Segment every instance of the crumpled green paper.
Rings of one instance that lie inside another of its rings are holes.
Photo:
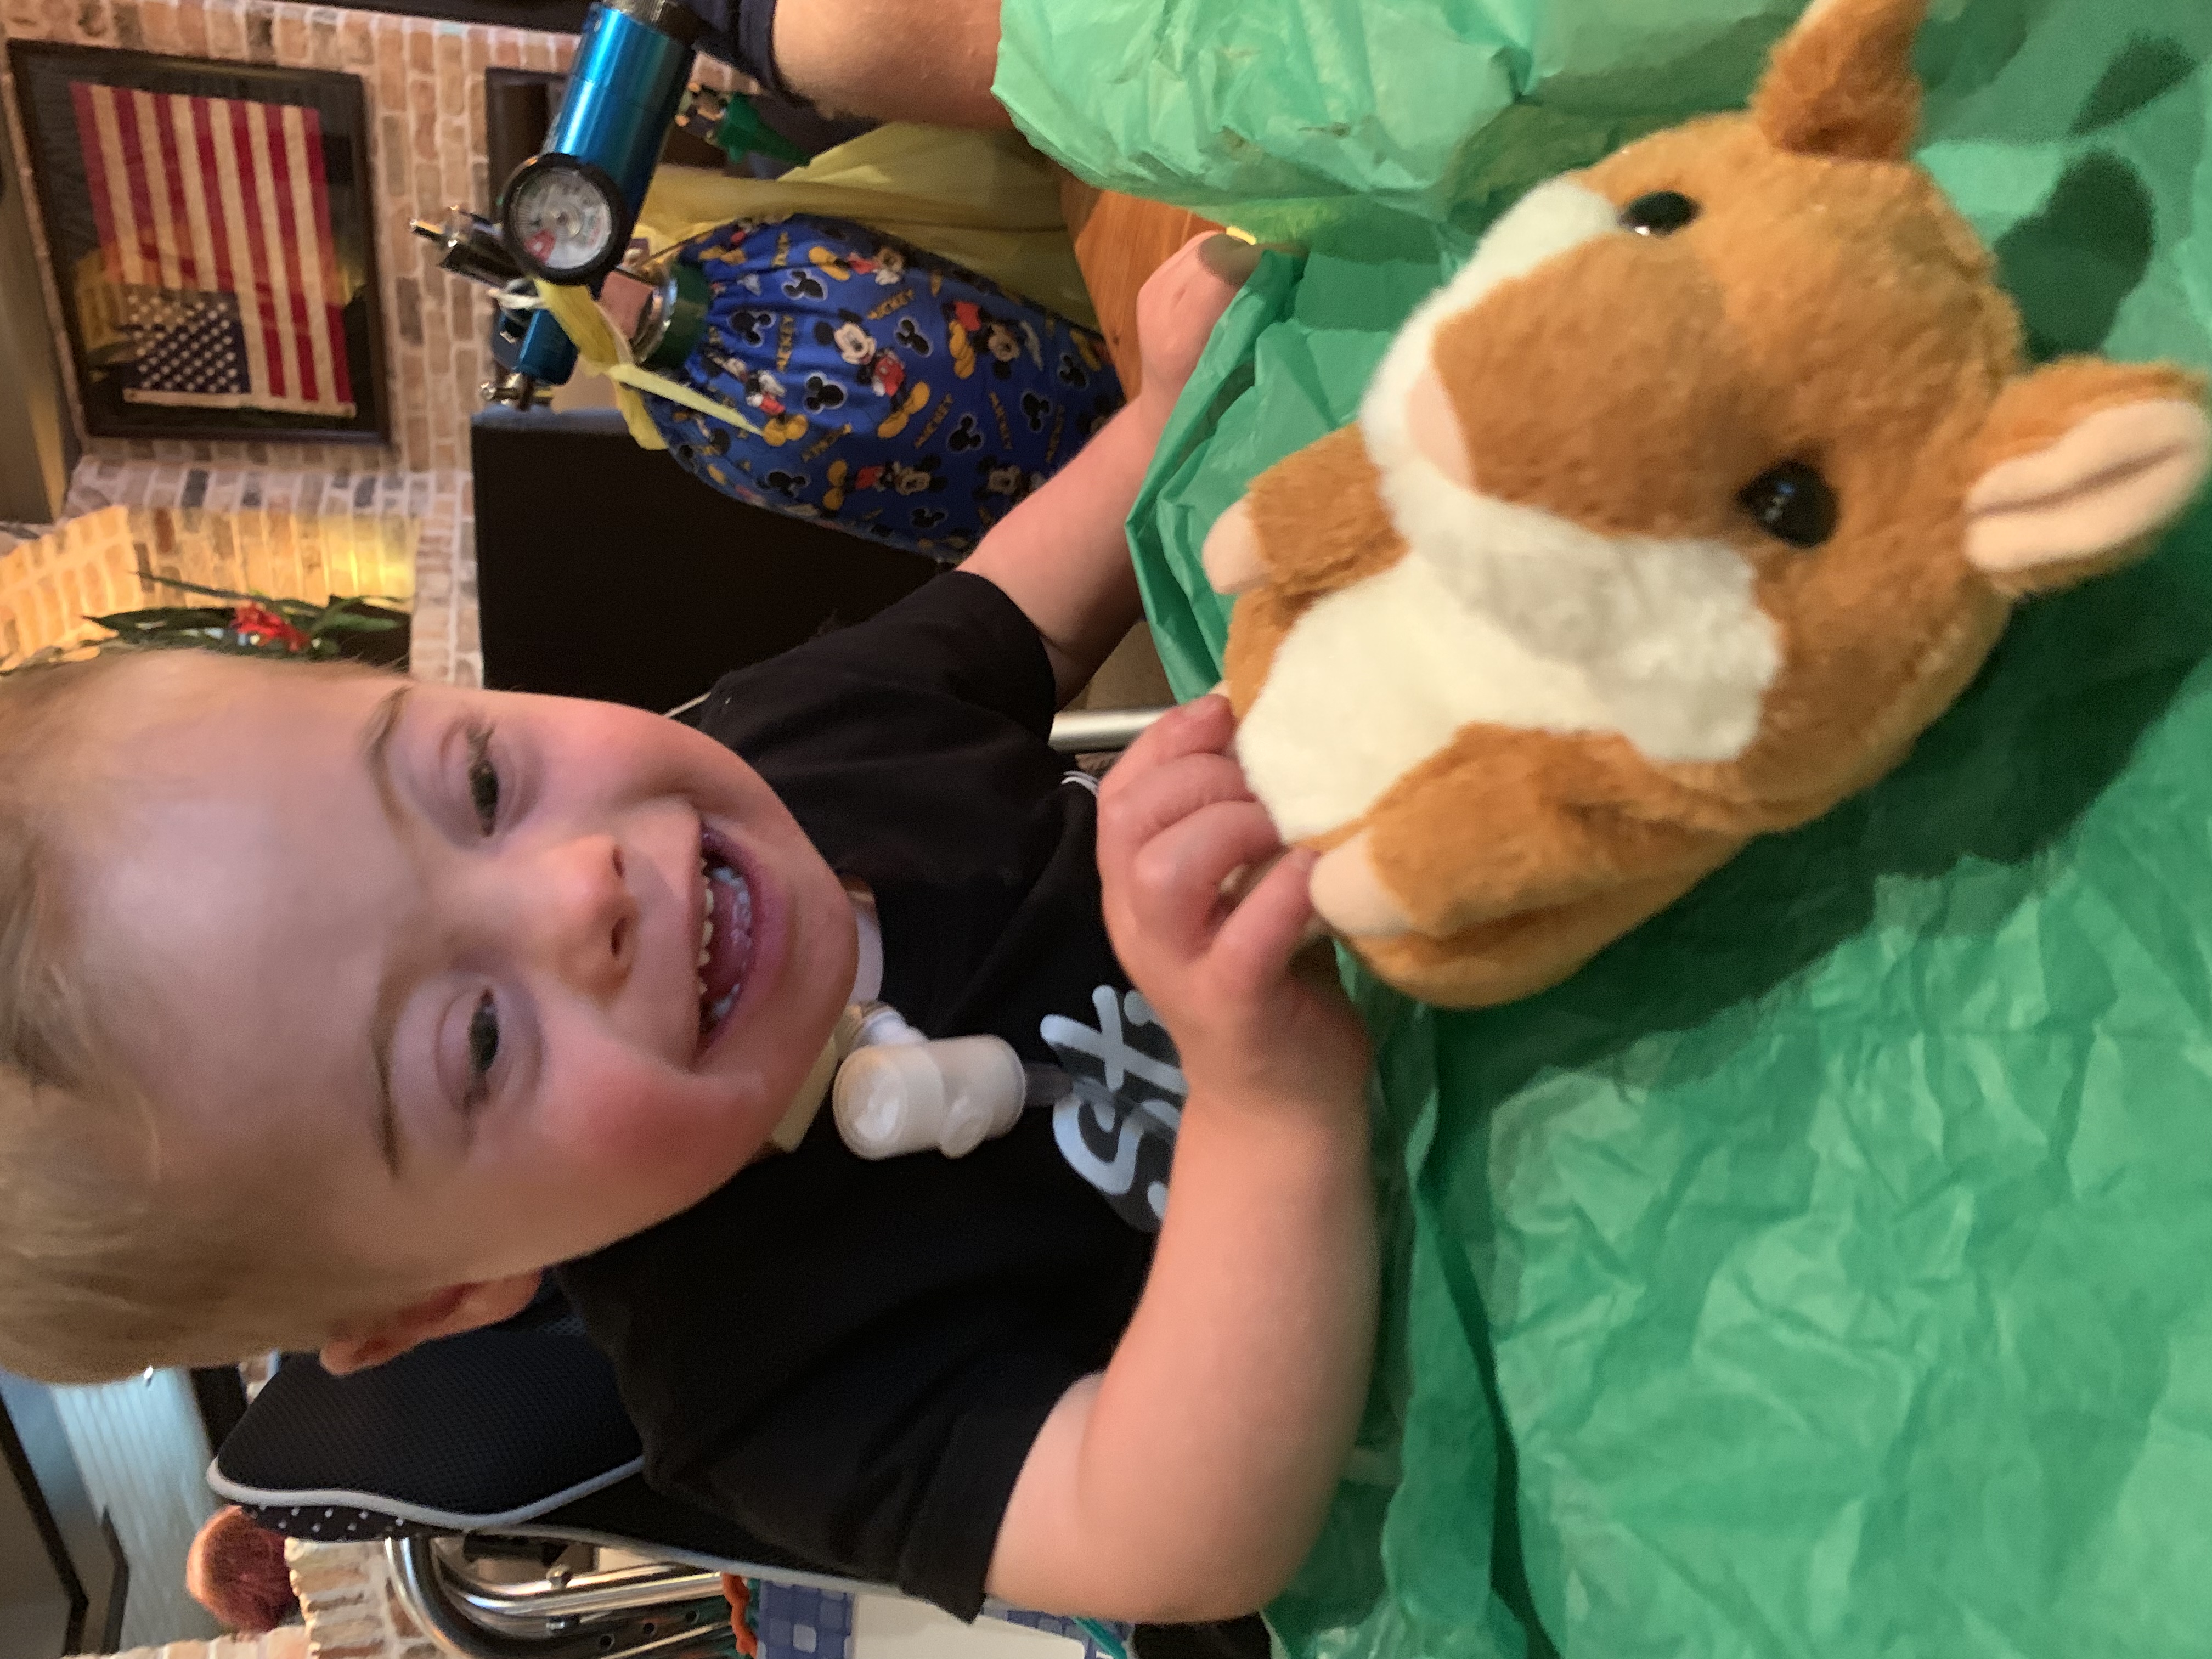
[[[1270,1619],[1293,1654],[1359,1659],[1559,1653],[1601,1659],[2200,1656],[2212,1651],[2212,507],[2201,505],[2145,567],[2023,610],[1989,671],[1895,776],[1802,833],[1763,842],[1553,994],[1485,1014],[1437,1015],[1363,983],[1384,1079],[1375,1161],[1387,1242],[1385,1318],[1365,1425],[1319,1547]],[[1179,693],[1216,681],[1227,611],[1198,569],[1202,534],[1258,470],[1348,418],[1393,326],[1519,188],[1698,110],[1739,106],[1796,6],[1776,0],[1007,0],[998,91],[1040,146],[1097,183],[1189,204],[1314,249],[1302,264],[1272,256],[1218,330],[1129,523],[1156,633]],[[1918,50],[1929,94],[1923,158],[1995,247],[2040,356],[2075,348],[2212,366],[2212,13],[2205,0],[1941,0]]]

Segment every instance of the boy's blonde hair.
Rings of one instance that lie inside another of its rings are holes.
[[[103,1381],[155,1365],[222,1364],[274,1348],[319,1346],[339,1321],[334,1291],[343,1278],[313,1238],[299,1237],[283,1182],[257,1182],[245,1170],[222,1192],[165,1176],[160,1112],[123,1063],[103,1016],[125,988],[86,984],[74,896],[92,873],[78,866],[88,816],[116,787],[85,759],[96,727],[88,706],[128,670],[131,656],[110,655],[20,672],[0,679],[0,1367],[56,1382]]]

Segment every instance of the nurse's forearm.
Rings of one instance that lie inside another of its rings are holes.
[[[780,0],[773,32],[778,70],[791,89],[828,113],[949,126],[1006,128],[1011,122],[991,93],[999,44],[1000,0]]]

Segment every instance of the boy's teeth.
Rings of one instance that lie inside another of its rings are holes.
[[[704,970],[711,963],[715,934],[714,908],[717,884],[727,890],[731,912],[730,931],[740,951],[748,949],[754,909],[750,885],[738,872],[717,860],[707,863],[702,870],[703,906],[701,939],[695,983],[702,1014],[702,1035],[720,1023],[742,993],[742,983],[732,986],[726,994],[710,1005],[706,1001],[708,994]]]

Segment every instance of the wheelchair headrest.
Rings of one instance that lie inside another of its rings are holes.
[[[641,1443],[622,1407],[612,1370],[554,1292],[549,1292],[511,1322],[426,1344],[381,1365],[343,1377],[328,1374],[312,1356],[287,1357],[221,1448],[208,1478],[215,1492],[276,1531],[313,1539],[381,1537],[411,1526],[454,1531],[513,1530],[639,1473]]]

